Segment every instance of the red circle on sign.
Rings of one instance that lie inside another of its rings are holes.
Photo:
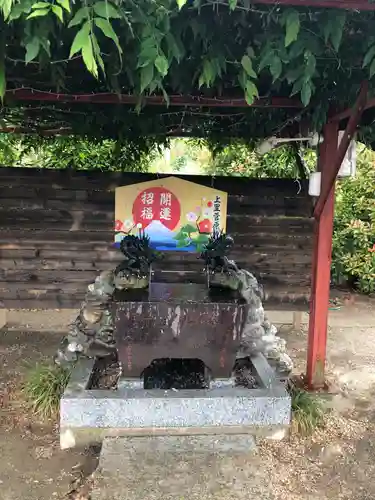
[[[181,209],[180,204],[176,196],[170,190],[160,187],[152,187],[144,190],[138,195],[133,204],[133,219],[135,224],[141,224],[144,230],[152,221],[159,221],[166,227],[172,231],[180,221],[181,213]]]

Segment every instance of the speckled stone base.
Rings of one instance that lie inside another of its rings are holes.
[[[254,439],[249,435],[240,434],[229,436],[171,436],[123,438],[106,438],[103,442],[98,468],[95,474],[95,481],[89,497],[93,500],[247,500],[251,498],[259,500],[275,500],[264,467],[260,467]]]
[[[286,429],[290,422],[291,406],[290,398],[283,385],[275,378],[274,373],[263,356],[259,355],[252,359],[259,383],[260,389],[236,388],[230,385],[230,381],[216,381],[209,390],[144,390],[138,382],[124,381],[116,391],[88,389],[94,361],[83,360],[76,366],[60,404],[60,445],[64,449],[101,440],[106,436],[172,434],[255,434],[262,430],[271,433]]]

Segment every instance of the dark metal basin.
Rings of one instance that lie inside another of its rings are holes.
[[[211,371],[213,377],[230,377],[240,342],[248,305],[241,303],[228,292],[216,291],[214,296],[204,285],[184,283],[173,284],[161,283],[152,283],[149,290],[120,293],[115,297],[114,305],[115,333],[119,356],[123,369],[123,377],[140,377],[143,371],[154,359],[167,358],[196,358],[202,360]]]

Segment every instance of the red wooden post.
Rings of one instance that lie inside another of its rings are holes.
[[[309,388],[320,388],[324,386],[325,379],[324,375],[326,358],[327,327],[328,319],[332,241],[334,210],[334,200],[335,182],[331,187],[327,201],[319,218],[315,220],[314,235],[314,252],[313,256],[310,311],[308,341],[307,364],[307,380]],[[328,123],[324,128],[324,141],[320,148],[318,166],[322,176],[321,183],[321,193],[330,182],[330,172],[334,166],[334,162],[338,147],[338,122]]]

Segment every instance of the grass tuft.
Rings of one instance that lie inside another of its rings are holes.
[[[68,383],[70,375],[70,370],[54,364],[38,364],[31,369],[27,375],[23,388],[23,392],[27,400],[30,404],[33,412],[43,418],[50,418],[56,416],[58,412],[60,399]]]
[[[315,430],[323,425],[325,411],[322,399],[302,389],[290,384],[288,389],[292,402],[292,425],[295,431],[303,435],[311,435]]]

